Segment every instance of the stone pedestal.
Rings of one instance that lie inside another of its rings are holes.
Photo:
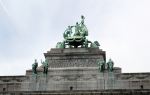
[[[113,72],[109,72],[108,70],[103,71],[105,72],[100,72],[98,68],[97,60],[99,59],[103,61],[106,61],[106,56],[105,52],[98,48],[71,48],[67,49],[52,49],[46,53],[44,53],[45,57],[48,61],[49,66],[47,75],[43,75],[42,72],[43,70],[42,66],[38,68],[38,72],[37,76],[33,76],[32,71],[30,70],[28,70],[26,74],[32,77],[31,83],[30,85],[31,89],[43,91],[43,90],[47,91],[52,90],[93,90],[106,89],[110,89],[114,88],[115,76],[115,74],[121,73],[121,68],[114,68],[114,70]],[[34,84],[34,88],[33,86]]]
[[[105,52],[98,48],[68,48],[66,49],[52,49],[46,53],[44,53],[46,59],[48,59],[49,67],[52,68],[63,68],[78,67],[98,67],[96,60],[99,59],[106,61],[106,57]]]

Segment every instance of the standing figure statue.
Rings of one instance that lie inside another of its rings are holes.
[[[47,74],[48,72],[48,60],[46,59],[43,63],[41,60],[41,62],[43,65],[43,74]]]
[[[114,62],[110,59],[109,60],[107,63],[107,68],[111,73],[113,70]]]
[[[105,61],[103,60],[98,59],[97,62],[97,63],[99,67],[100,72],[103,72],[105,69]]]
[[[81,16],[81,20],[82,18],[81,23],[85,24],[84,23],[84,20],[85,18],[82,14]]]
[[[86,36],[88,36],[88,30],[84,23],[85,16],[84,18],[83,14],[81,17],[80,30],[81,35],[85,37]]]
[[[32,68],[33,74],[37,74],[37,70],[38,64],[37,60],[35,58],[35,62],[32,64]]]

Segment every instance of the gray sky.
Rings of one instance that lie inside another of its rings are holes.
[[[25,74],[25,70],[30,69],[33,62],[35,58],[40,62],[41,59],[44,59],[43,53],[51,49],[49,48],[54,48],[57,42],[63,40],[62,34],[68,25],[74,25],[78,21],[80,21],[80,16],[83,15],[85,16],[85,23],[89,30],[89,35],[88,39],[93,41],[98,40],[102,46],[100,48],[106,51],[107,55],[107,61],[110,57],[115,63],[115,67],[122,67],[123,72],[150,72],[149,68],[150,64],[149,60],[150,56],[150,20],[150,0],[0,0],[0,75],[18,75]]]

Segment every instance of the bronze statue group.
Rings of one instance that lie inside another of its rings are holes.
[[[104,70],[109,70],[107,71],[112,72],[113,71],[114,63],[110,58],[109,61],[107,63],[103,60],[98,59],[97,62],[99,69],[100,72],[104,72]]]
[[[64,40],[65,41],[59,42],[57,43],[56,48],[67,48],[67,46],[70,48],[78,48],[80,46],[82,48],[89,48],[87,47],[94,48],[98,48],[100,45],[98,41],[96,41],[92,42],[87,39],[86,40],[86,36],[88,36],[88,30],[85,24],[84,25],[84,21],[85,17],[83,16],[81,16],[81,21],[80,23],[76,22],[76,24],[72,26],[68,26],[68,27],[63,34]]]
[[[48,72],[48,63],[47,59],[44,61],[41,60],[41,62],[43,65],[42,64],[43,68],[43,74],[47,74]],[[37,60],[35,58],[35,62],[32,64],[32,68],[33,74],[37,74],[37,70],[38,64]]]
[[[100,45],[98,41],[96,41],[92,42],[87,39],[86,40],[86,36],[88,36],[88,30],[85,24],[84,25],[84,21],[85,17],[83,16],[81,16],[81,21],[80,23],[76,22],[76,25],[72,26],[68,26],[68,27],[63,34],[64,40],[65,41],[59,42],[57,43],[56,48],[63,48],[63,49],[68,47],[69,48],[78,48],[79,45],[82,48],[99,48]],[[98,59],[97,62],[97,63],[99,67],[100,72],[102,72],[106,69],[110,71],[111,73],[113,70],[113,66],[114,64],[112,60],[110,58],[109,61],[107,63],[104,61]],[[41,61],[43,68],[43,74],[47,74],[48,72],[48,63],[47,58],[45,61]],[[37,71],[38,63],[36,59],[33,65],[32,63],[32,68],[33,74],[37,74]]]

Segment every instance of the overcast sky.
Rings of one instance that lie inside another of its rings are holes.
[[[89,31],[89,35],[88,39],[93,41],[98,40],[101,44],[100,48],[106,51],[107,57],[107,61],[110,57],[115,63],[115,67],[121,67],[124,72],[150,72],[150,10],[150,0],[0,0],[0,75],[24,75],[27,69],[31,69],[31,66],[34,61],[34,59],[38,59],[39,63],[41,59],[45,59],[43,54],[52,48],[54,48],[57,42],[63,40],[62,34],[68,25],[75,25],[76,21],[80,21],[80,16],[83,15],[85,16],[85,23]]]

